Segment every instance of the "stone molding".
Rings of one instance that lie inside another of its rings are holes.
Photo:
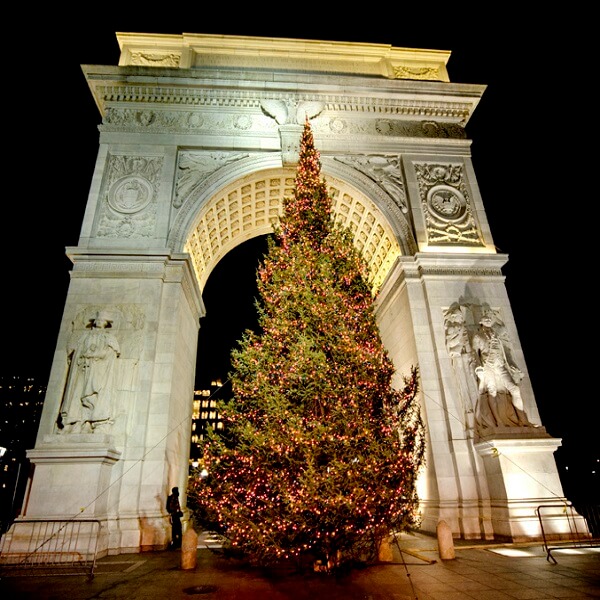
[[[183,33],[179,35],[165,34],[116,33],[121,53],[119,61],[120,66],[139,65],[152,67],[233,68],[289,69],[318,72],[376,75],[393,79],[449,81],[446,65],[450,57],[450,51],[394,47],[388,44],[381,44],[282,38],[276,38]]]
[[[185,297],[196,314],[202,318],[205,314],[205,309],[198,284],[189,255],[185,253],[174,253],[168,250],[163,253],[159,251],[122,251],[114,250],[108,254],[100,249],[96,250],[88,248],[66,247],[67,254],[73,264],[71,278],[127,278],[134,277],[138,279],[161,279],[166,283],[180,283],[184,291]]]
[[[427,278],[433,278],[453,280],[469,279],[467,280],[481,279],[487,282],[498,281],[503,283],[505,279],[501,269],[506,264],[508,256],[504,254],[441,253],[419,253],[412,256],[399,256],[389,272],[378,293],[378,312],[384,311],[396,292],[410,280],[417,281]]]
[[[111,116],[107,114],[107,109],[135,108],[140,112],[139,125],[150,122],[163,110],[170,109],[169,117],[173,118],[180,112],[192,126],[199,110],[269,115],[279,124],[299,121],[308,109],[310,116],[339,114],[344,115],[398,119],[417,122],[428,121],[459,126],[453,133],[457,135],[467,122],[478,104],[485,89],[482,85],[429,81],[391,80],[383,78],[366,78],[359,75],[308,74],[300,70],[283,73],[267,73],[263,71],[234,70],[217,73],[200,69],[176,69],[162,68],[160,80],[156,76],[156,67],[115,67],[96,65],[82,65],[82,69],[100,111],[110,125],[116,127],[123,121],[123,116],[116,113]],[[185,115],[186,111],[196,116]]]

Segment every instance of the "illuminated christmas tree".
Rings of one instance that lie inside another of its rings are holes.
[[[416,527],[419,521],[415,481],[424,458],[424,430],[416,397],[418,390],[417,369],[413,368],[398,391],[391,386],[394,367],[383,346],[376,323],[367,266],[353,244],[350,232],[333,222],[331,204],[309,122],[304,125],[293,197],[284,199],[284,211],[258,272],[258,332],[246,331],[238,348],[232,351],[232,399],[219,405],[224,429],[209,436],[200,465],[209,476],[192,476],[187,497],[198,526],[224,534],[230,545],[258,564],[267,565],[306,557],[321,561],[327,571],[375,560],[381,543],[392,533]]]

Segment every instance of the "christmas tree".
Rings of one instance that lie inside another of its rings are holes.
[[[376,559],[380,543],[391,534],[419,525],[416,479],[424,457],[423,425],[417,401],[418,375],[416,368],[403,378],[402,390],[394,390],[391,382],[395,371],[380,338],[374,314],[373,301],[367,266],[353,244],[350,232],[333,222],[332,207],[308,119],[303,130],[293,197],[284,199],[283,213],[258,270],[258,332],[247,330],[232,356],[232,399],[219,405],[223,431],[209,433],[200,466],[208,476],[192,476],[187,499],[199,527],[224,534],[227,542],[257,564],[266,565],[308,557],[323,563],[327,572]]]

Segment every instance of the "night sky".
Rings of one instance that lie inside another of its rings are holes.
[[[77,245],[98,148],[100,116],[79,65],[84,64],[116,65],[120,54],[115,32],[194,33],[280,37],[390,44],[397,47],[426,48],[452,51],[448,69],[451,81],[488,86],[467,128],[475,171],[497,250],[510,256],[504,272],[524,355],[543,423],[552,435],[563,439],[563,449],[576,457],[596,451],[597,393],[590,356],[596,324],[590,304],[590,281],[579,245],[583,241],[586,207],[596,190],[586,191],[594,166],[585,162],[576,150],[589,126],[583,108],[585,94],[575,94],[580,52],[576,43],[560,44],[555,33],[570,28],[566,16],[545,16],[542,23],[506,9],[499,15],[487,10],[487,16],[463,14],[455,3],[443,10],[407,11],[401,4],[372,16],[323,12],[317,5],[271,8],[255,4],[246,15],[229,7],[211,9],[210,19],[204,9],[191,9],[177,17],[161,14],[146,6],[140,15],[113,17],[105,13],[123,9],[98,5],[101,13],[37,12],[33,27],[28,15],[16,16],[19,43],[5,60],[3,72],[6,142],[9,169],[4,171],[4,244],[5,250],[4,323],[8,330],[2,373],[48,378],[68,286],[70,265],[64,247]],[[257,259],[247,250],[232,260],[226,257],[209,278],[204,299],[210,314],[202,321],[201,342],[216,348],[215,332],[219,306],[239,300],[243,328],[252,320],[252,287]],[[243,254],[251,266],[234,275],[228,263],[240,263]]]

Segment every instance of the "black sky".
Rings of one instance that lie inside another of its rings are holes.
[[[48,378],[68,286],[70,265],[64,247],[77,245],[98,148],[100,116],[79,65],[84,64],[116,65],[120,56],[115,32],[234,34],[391,44],[391,46],[451,50],[448,66],[451,81],[488,86],[467,128],[476,175],[497,250],[510,256],[503,273],[542,420],[549,432],[571,448],[599,449],[595,440],[597,394],[589,346],[595,326],[590,281],[579,246],[586,221],[583,185],[590,172],[584,169],[576,150],[590,124],[583,118],[581,97],[575,94],[575,70],[580,54],[576,43],[557,43],[557,35],[571,26],[564,15],[526,22],[521,12],[464,14],[458,5],[410,12],[400,4],[395,8],[379,8],[375,14],[342,14],[340,7],[329,14],[316,5],[291,7],[258,5],[237,14],[232,7],[185,9],[185,14],[167,15],[147,6],[130,15],[124,7],[99,6],[100,14],[56,11],[36,14],[35,23],[18,9],[15,23],[21,42],[3,70],[6,142],[4,148],[9,167],[4,173],[5,286],[4,321],[7,331],[2,372]],[[224,259],[207,283],[230,301],[243,298],[241,276]],[[219,303],[206,298],[209,313],[203,321],[201,339],[212,329]]]

